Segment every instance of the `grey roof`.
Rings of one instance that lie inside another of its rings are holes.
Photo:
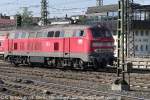
[[[86,14],[100,13],[109,12],[113,11],[111,12],[115,11],[118,11],[118,6],[119,8],[118,4],[113,4],[111,5],[97,6],[92,7],[88,7]],[[146,10],[150,10],[150,5],[146,5],[134,4],[133,7],[133,9],[137,9]]]
[[[150,11],[150,5],[136,5],[138,6],[133,6],[133,9],[143,10],[146,11]]]
[[[86,14],[99,13],[108,12],[112,12],[110,11],[114,12],[112,11],[118,11],[118,4],[113,4],[111,5],[98,6],[92,7],[88,7]]]

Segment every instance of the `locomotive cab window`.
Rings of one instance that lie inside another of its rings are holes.
[[[49,31],[47,37],[53,37],[54,35],[54,31]]]
[[[92,33],[93,37],[98,38],[103,37],[101,38],[106,37],[112,37],[112,35],[110,31],[104,28],[93,27],[95,28],[91,28]]]
[[[112,33],[111,32],[107,30],[105,33],[105,37],[112,37]]]
[[[85,36],[85,32],[82,30],[77,30],[76,32],[75,30],[74,36],[76,37],[80,37]]]

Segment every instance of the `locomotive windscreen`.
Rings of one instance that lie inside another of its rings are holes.
[[[112,37],[112,36],[111,32],[107,29],[103,27],[99,28],[101,27],[95,27],[91,28],[91,29],[93,37],[97,38],[98,36],[98,38],[100,37],[104,38],[102,37]]]

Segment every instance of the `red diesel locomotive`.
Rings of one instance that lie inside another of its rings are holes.
[[[75,25],[58,25],[56,26],[51,26],[47,28],[42,28],[23,30],[18,30],[12,31],[8,37],[5,41],[5,60],[15,64],[15,65],[22,64],[30,64],[28,65],[36,64],[40,64],[58,67],[70,67],[80,69],[84,69],[90,67],[94,69],[99,69],[97,68],[103,67],[107,64],[112,64],[113,60],[114,40],[110,31],[105,27],[99,25],[95,26]]]

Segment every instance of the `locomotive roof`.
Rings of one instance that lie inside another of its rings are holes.
[[[85,25],[56,25],[54,26],[50,26],[46,28],[43,29],[46,30],[50,30],[48,29],[52,30],[50,29],[54,30],[52,29],[56,30],[59,29],[57,30],[61,29],[59,30],[66,29],[84,29],[89,27],[91,26]]]
[[[70,29],[78,29],[82,30],[89,27],[89,28],[92,26],[86,25],[51,25],[51,26],[37,27],[27,27],[29,28],[26,27],[18,29],[16,29],[8,31],[2,32],[3,34],[7,33],[10,34],[8,35],[13,34],[17,32],[17,33],[20,32],[18,33],[23,32],[27,32],[32,33],[36,32],[40,32],[44,31],[42,32],[46,31],[44,32],[49,31],[60,31]]]
[[[74,29],[84,30],[86,28],[92,28],[96,26],[86,25],[50,25],[52,26],[38,27],[32,27],[28,28],[30,27],[26,28],[23,28],[17,29],[10,31],[11,33],[14,32],[21,31],[28,32],[32,32],[45,31],[56,31],[61,30],[59,31],[63,30]],[[101,27],[103,27],[102,25]]]
[[[22,28],[14,30],[12,31],[37,31],[46,30],[44,31],[49,30],[56,30],[69,29],[83,29],[88,28],[93,26],[85,25],[50,25],[52,26],[38,27],[34,27]]]

